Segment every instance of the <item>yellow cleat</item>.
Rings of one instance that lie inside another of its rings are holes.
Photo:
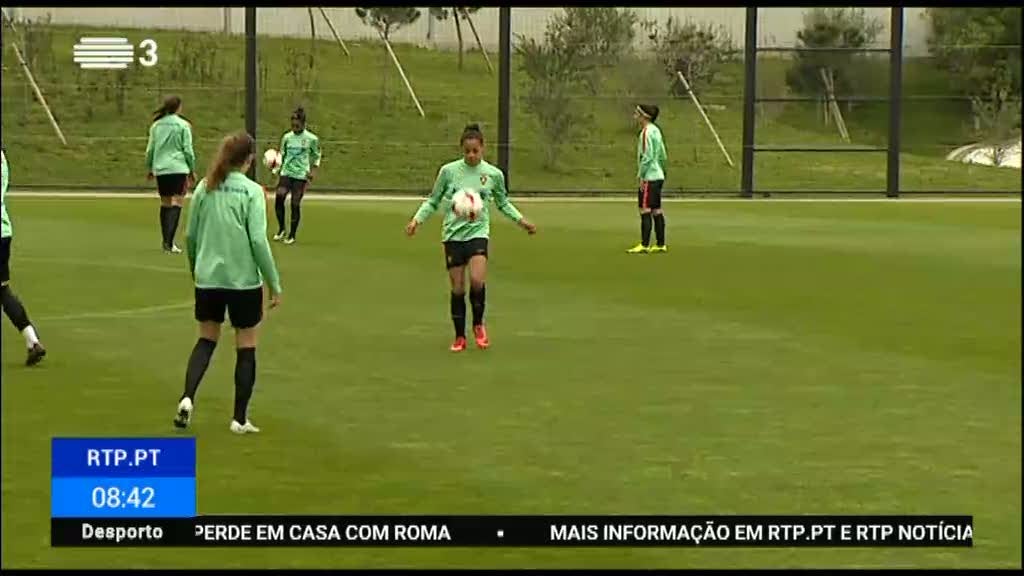
[[[632,254],[644,254],[648,253],[650,249],[642,244],[638,244],[628,250],[627,249],[627,253]]]
[[[665,253],[668,251],[667,246],[651,246],[648,251],[650,253]]]

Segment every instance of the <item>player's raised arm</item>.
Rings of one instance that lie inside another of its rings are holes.
[[[494,201],[500,212],[508,218],[532,234],[536,232],[536,226],[527,220],[511,201],[508,197],[508,192],[505,183],[504,174],[498,169],[495,175],[495,185],[493,191]]]

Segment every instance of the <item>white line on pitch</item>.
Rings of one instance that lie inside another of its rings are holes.
[[[157,312],[184,309],[188,308],[194,305],[193,301],[137,308],[125,309],[102,312],[93,312],[63,315],[44,317],[40,318],[40,322],[54,322],[72,320],[91,319],[114,318],[122,317],[143,316]]]

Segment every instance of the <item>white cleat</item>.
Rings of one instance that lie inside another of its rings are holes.
[[[283,231],[282,231],[274,236],[273,235],[273,240],[277,241],[281,241],[286,239],[287,235],[287,233]]]
[[[179,402],[177,415],[174,420],[174,425],[179,428],[185,428],[189,425],[193,408],[193,404],[190,398],[186,397]]]
[[[293,237],[288,237],[283,240],[283,243],[287,245],[291,245],[295,243],[296,239]]]
[[[239,434],[256,433],[260,432],[260,429],[254,426],[251,422],[247,420],[245,424],[240,424],[236,421],[232,420],[230,425],[230,429],[232,433]]]
[[[167,253],[172,254],[178,254],[182,253],[182,250],[178,247],[177,246],[172,244],[170,247],[164,247],[164,251]]]

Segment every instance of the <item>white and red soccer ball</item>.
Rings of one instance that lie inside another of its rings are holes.
[[[277,170],[281,165],[282,156],[280,152],[274,149],[267,149],[263,156],[263,162],[266,167],[272,171]]]
[[[483,209],[483,203],[479,193],[471,189],[461,189],[454,194],[452,198],[452,204],[453,210],[458,217],[467,219],[471,221],[475,220],[480,214]]]

